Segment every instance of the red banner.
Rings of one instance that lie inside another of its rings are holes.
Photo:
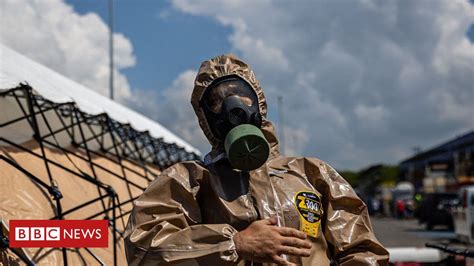
[[[9,235],[10,247],[14,248],[21,247],[101,247],[105,248],[108,247],[108,220],[10,220],[10,230]]]

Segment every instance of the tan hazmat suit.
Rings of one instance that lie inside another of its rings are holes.
[[[244,229],[254,221],[276,216],[281,226],[291,227],[301,229],[302,218],[299,206],[295,203],[297,194],[303,191],[315,193],[319,198],[320,208],[316,214],[321,215],[316,237],[309,237],[313,244],[310,258],[288,257],[289,261],[302,265],[328,265],[332,263],[343,265],[386,265],[388,261],[388,253],[375,237],[370,222],[366,206],[358,197],[348,183],[331,167],[320,159],[301,157],[284,157],[279,155],[278,142],[271,122],[265,119],[267,111],[266,101],[262,89],[248,65],[232,55],[223,55],[203,62],[197,75],[191,101],[201,127],[213,147],[203,163],[193,161],[178,163],[165,170],[134,203],[134,208],[127,227],[126,247],[128,262],[133,265],[253,265],[239,258],[234,246],[233,234]],[[224,169],[214,164],[223,154],[221,145],[211,132],[198,102],[206,89],[215,79],[229,75],[237,75],[249,83],[258,95],[260,111],[264,119],[262,130],[271,147],[269,160],[262,166],[248,173]]]

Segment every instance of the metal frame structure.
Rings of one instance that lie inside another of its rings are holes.
[[[17,87],[0,93],[0,97],[12,97],[22,112],[22,116],[0,124],[0,128],[27,121],[33,133],[33,138],[39,145],[41,153],[36,153],[0,135],[0,143],[7,144],[17,148],[43,160],[49,181],[49,185],[9,158],[0,154],[0,159],[18,170],[33,181],[48,191],[55,204],[55,216],[49,219],[66,219],[69,214],[79,211],[85,207],[100,201],[103,209],[99,212],[82,219],[96,219],[100,217],[109,221],[109,227],[112,233],[113,243],[114,265],[117,265],[117,244],[118,238],[123,238],[123,233],[117,229],[117,221],[121,220],[125,228],[124,216],[131,212],[123,212],[121,206],[130,203],[137,198],[132,196],[130,186],[143,190],[146,188],[127,178],[127,171],[132,172],[150,183],[154,178],[149,168],[152,165],[162,170],[180,161],[201,159],[197,154],[189,152],[173,143],[167,143],[161,138],[156,138],[150,135],[148,131],[137,131],[128,124],[124,124],[111,119],[106,113],[91,115],[81,111],[74,102],[56,103],[34,93],[32,88],[27,84],[21,84]],[[77,204],[77,206],[67,210],[63,210],[61,203],[63,196],[55,182],[51,170],[51,166],[57,167],[96,186],[99,194],[97,198]],[[112,186],[99,181],[96,171],[100,169],[126,183],[130,197],[122,202]],[[45,150],[45,146],[54,148],[62,152],[72,164],[74,169],[62,165],[47,157]],[[91,160],[93,156],[102,156],[116,163],[121,169],[121,174],[117,174]],[[85,152],[81,155],[73,152],[61,146],[56,136],[65,133],[69,136],[72,146]],[[92,175],[86,173],[76,166],[71,157],[85,161],[89,165]],[[63,127],[53,129],[48,120],[45,112],[54,113]],[[124,159],[144,169],[141,173],[123,164]],[[68,264],[66,248],[62,248],[62,253],[64,265]],[[47,128],[47,132],[41,132],[38,122],[39,118]],[[103,264],[102,260],[87,248],[85,250],[96,259],[98,263]],[[3,246],[8,245],[8,237],[1,235]],[[23,257],[19,256],[27,265],[34,265],[35,261],[28,261]],[[100,146],[98,150],[89,149],[91,145]]]

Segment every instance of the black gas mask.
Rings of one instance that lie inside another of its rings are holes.
[[[262,117],[260,113],[258,102],[258,98],[254,90],[247,82],[240,78],[235,76],[228,76],[216,80],[207,88],[200,102],[210,128],[215,137],[223,142],[229,161],[234,168],[242,170],[252,170],[261,166],[268,158],[269,150],[269,146],[260,129],[262,124]]]

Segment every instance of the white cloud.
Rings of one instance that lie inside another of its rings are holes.
[[[357,105],[354,110],[355,116],[356,114],[357,119],[361,120],[365,120],[369,122],[370,123],[374,124],[374,126],[380,126],[384,121],[384,119],[387,119],[387,112],[381,105],[373,106],[368,106],[361,104],[363,105]]]
[[[81,15],[75,12],[72,7],[59,0],[6,0],[0,2],[0,41],[11,48],[104,95],[108,95],[109,68],[108,49],[108,26],[96,13]],[[115,67],[114,71],[116,99],[122,100],[130,96],[130,86],[125,75],[119,72],[123,69],[135,65],[135,59],[131,42],[126,37],[119,33],[114,33],[114,55]]]
[[[232,29],[232,33],[228,36],[232,49],[252,65],[265,90],[271,105],[276,108],[276,95],[284,95],[287,126],[299,132],[295,136],[304,140],[305,145],[295,145],[290,152],[320,157],[342,168],[353,168],[362,167],[381,160],[394,163],[410,154],[410,148],[416,146],[429,147],[474,127],[474,84],[474,45],[465,34],[474,21],[474,8],[467,0],[436,1],[306,1],[297,3],[284,1],[209,1],[173,0],[173,5],[176,10],[193,15],[213,18],[219,23]]]
[[[191,95],[195,77],[197,72],[193,70],[188,70],[183,72],[173,81],[171,85],[160,92],[147,90],[134,90],[133,96],[128,99],[126,103],[134,109],[146,115],[156,121],[160,121],[160,123],[198,149],[204,153],[210,150],[210,145],[206,139],[199,126],[197,119],[190,103]]]
[[[285,127],[284,138],[282,142],[282,137],[281,132],[279,136],[280,146],[281,152],[282,152],[289,156],[301,156],[300,151],[308,144],[309,138],[307,133],[302,130],[297,129],[288,127]]]

